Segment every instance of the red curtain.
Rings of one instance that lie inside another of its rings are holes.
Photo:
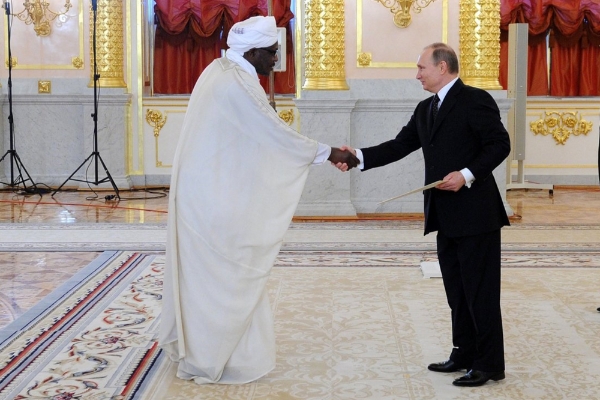
[[[155,0],[156,29],[154,63],[154,94],[190,94],[197,79],[206,66],[221,55],[221,49],[227,49],[226,41],[229,30],[233,24],[255,15],[267,15],[267,0]],[[275,73],[275,92],[280,94],[295,93],[294,55],[290,25],[290,21],[294,16],[290,9],[290,0],[273,0],[273,14],[279,27],[286,27],[287,35],[287,72]],[[268,91],[266,79],[263,85]]]
[[[528,95],[577,96],[600,96],[600,77],[598,65],[600,61],[600,0],[501,0],[501,44],[500,83],[505,89],[507,84],[507,32],[509,23],[529,23],[528,81]],[[551,54],[550,87],[548,87],[546,39],[549,35]]]

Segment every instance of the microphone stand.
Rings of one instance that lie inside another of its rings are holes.
[[[52,197],[70,180],[88,183],[96,185],[107,182],[110,182],[115,192],[117,200],[120,200],[119,191],[98,151],[98,97],[97,93],[98,89],[98,83],[100,76],[98,73],[97,59],[96,32],[97,10],[97,0],[92,0],[93,24],[93,65],[94,111],[91,115],[94,123],[93,142],[93,151],[68,178],[52,193]],[[94,181],[71,178],[93,157],[94,159],[94,167],[95,177]],[[98,175],[98,161],[100,162],[106,174],[105,178],[99,180]],[[106,196],[107,200],[110,196]]]
[[[25,193],[40,194],[37,187],[22,162],[15,148],[14,125],[13,109],[12,90],[12,64],[11,41],[11,21],[10,4],[6,0],[3,5],[7,18],[7,29],[8,35],[7,39],[8,55],[8,91],[9,113],[8,119],[9,121],[9,127],[10,147],[0,159],[0,164],[8,155],[10,160],[10,183],[0,182],[5,185],[12,187],[17,187],[22,183]],[[31,182],[31,186],[29,189],[26,184],[27,180]],[[19,175],[15,177],[15,166]],[[26,178],[22,177],[24,172]]]

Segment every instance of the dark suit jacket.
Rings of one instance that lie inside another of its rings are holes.
[[[410,120],[394,139],[372,147],[361,149],[364,157],[364,170],[382,166],[399,160],[416,150],[422,147],[425,164],[425,185],[443,179],[448,173],[467,168],[473,173],[475,180],[470,188],[464,187],[457,192],[432,189],[424,192],[425,234],[438,230],[449,237],[470,236],[499,229],[509,223],[498,188],[491,172],[510,154],[510,140],[507,132],[502,123],[497,105],[489,93],[483,90],[465,85],[459,78],[448,92],[441,105],[434,123],[432,125],[431,106],[433,96],[420,102],[417,106]]]

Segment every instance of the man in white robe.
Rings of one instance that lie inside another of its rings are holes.
[[[173,165],[170,190],[165,278],[159,343],[172,360],[178,362],[177,376],[183,379],[192,379],[197,383],[216,383],[239,384],[256,380],[275,368],[275,342],[273,320],[266,289],[269,274],[300,198],[310,165],[331,161],[356,166],[359,161],[351,153],[316,142],[296,132],[280,119],[269,103],[265,92],[259,83],[257,74],[268,75],[277,60],[277,31],[274,17],[252,17],[233,26],[229,34],[227,55],[210,64],[200,76],[191,95]]]

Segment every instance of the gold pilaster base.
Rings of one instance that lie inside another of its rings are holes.
[[[491,78],[469,77],[465,77],[461,76],[461,80],[466,84],[472,86],[487,90],[501,90],[503,89],[499,82],[498,78]]]
[[[108,88],[126,88],[127,86],[123,78],[118,77],[112,78],[103,78],[102,75],[98,81],[98,85],[99,87]],[[93,87],[93,81],[91,81],[88,85],[88,87]]]
[[[349,86],[348,86],[345,78],[306,78],[305,83],[302,89],[309,90],[349,90]]]

